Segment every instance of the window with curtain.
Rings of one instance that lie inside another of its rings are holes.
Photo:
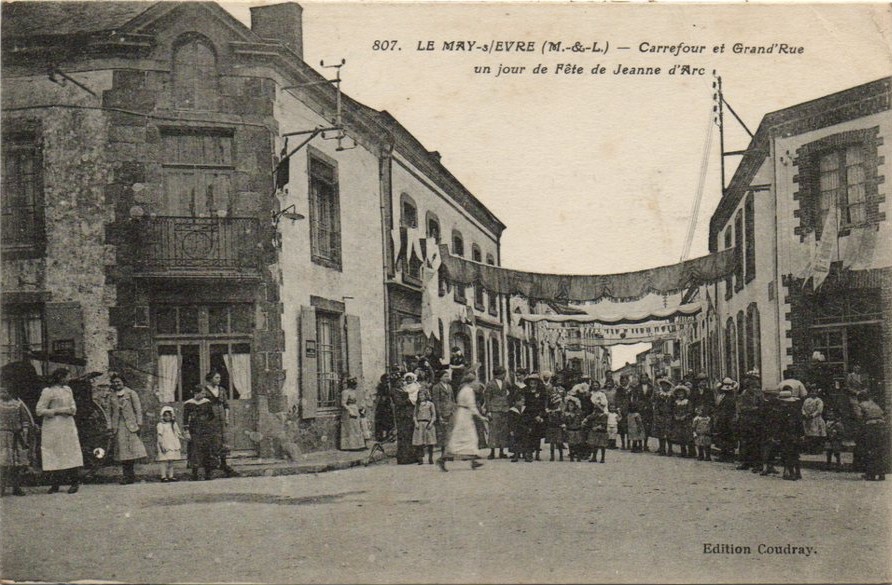
[[[832,212],[839,214],[838,219],[840,226],[861,225],[867,222],[866,206],[867,202],[866,191],[865,155],[863,144],[853,144],[827,152],[819,156],[819,192],[817,197],[815,218],[817,234],[819,238],[828,214]]]
[[[318,408],[335,408],[339,405],[340,374],[344,364],[342,352],[340,324],[340,315],[324,312],[317,310],[316,315],[317,337],[317,356]]]
[[[441,231],[440,224],[439,220],[437,216],[431,212],[428,212],[426,226],[427,224],[427,237],[433,238],[439,242],[441,237]]]
[[[401,226],[409,228],[418,228],[418,214],[417,207],[413,199],[407,193],[401,193]]]
[[[333,163],[311,153],[309,157],[309,218],[311,237],[311,257],[313,262],[337,270],[341,270],[341,231],[337,169]]]
[[[165,214],[179,217],[231,217],[235,208],[232,184],[234,170],[233,155],[233,136],[230,130],[175,128],[162,131],[162,149],[165,192]]]
[[[191,38],[179,44],[174,51],[173,64],[173,88],[174,104],[177,109],[196,110],[215,110],[217,105],[216,101],[218,96],[216,55],[209,41],[202,38]]]
[[[736,349],[737,359],[737,372],[738,376],[746,372],[748,365],[746,348],[748,344],[744,312],[740,310],[737,315],[736,329],[737,335],[737,345]]]
[[[761,335],[759,310],[756,303],[752,303],[747,307],[746,320],[746,345],[747,365],[749,370],[757,369],[761,371],[761,344],[760,339]]]
[[[19,306],[6,304],[3,308],[0,335],[0,366],[25,359],[31,353],[39,353],[45,350],[44,336],[44,319],[42,307],[35,305]],[[44,363],[42,359],[29,359],[39,374],[45,374]]]
[[[754,279],[756,275],[756,265],[755,226],[754,203],[754,196],[753,192],[748,192],[746,196],[744,207],[745,241],[745,282],[748,283]]]
[[[736,367],[737,363],[736,354],[736,334],[734,320],[731,316],[727,320],[725,330],[725,358],[724,362],[725,375],[737,379]]]

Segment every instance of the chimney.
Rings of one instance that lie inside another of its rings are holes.
[[[302,41],[302,7],[293,1],[284,3],[260,6],[250,7],[251,21],[251,30],[263,39],[282,43],[296,53],[303,60]]]

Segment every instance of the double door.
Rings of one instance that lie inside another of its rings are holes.
[[[161,401],[174,407],[178,415],[178,420],[182,421],[182,404],[192,397],[195,388],[203,386],[205,375],[213,371],[220,372],[221,384],[226,390],[226,398],[230,407],[230,423],[227,442],[234,451],[246,451],[256,449],[245,431],[254,431],[256,425],[254,408],[252,404],[251,367],[251,346],[249,341],[242,339],[176,339],[157,341],[158,369],[160,381],[159,396]]]

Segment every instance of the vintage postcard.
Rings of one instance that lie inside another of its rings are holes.
[[[418,583],[883,583],[892,581],[889,428],[892,403],[892,244],[888,177],[892,176],[892,19],[887,3],[812,4],[63,1],[2,2],[0,92],[2,112],[2,337],[0,341],[0,578],[3,582]]]

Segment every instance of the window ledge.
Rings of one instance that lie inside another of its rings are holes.
[[[335,270],[342,271],[342,267],[341,262],[319,256],[313,255],[311,258],[312,262],[321,266]]]

